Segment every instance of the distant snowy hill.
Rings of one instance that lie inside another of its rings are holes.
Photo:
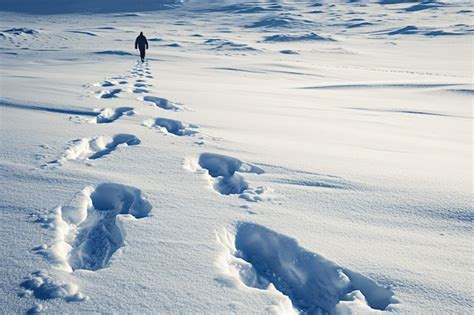
[[[269,1],[259,0],[255,1],[235,0],[0,0],[0,11],[18,12],[32,14],[60,14],[83,13],[107,13],[153,11],[174,8],[181,4],[189,4],[201,7],[204,9],[213,10],[220,7],[223,12],[236,13],[255,13],[269,11],[283,7],[288,2],[282,1]],[[468,3],[468,1],[459,0],[446,3],[433,0],[339,0],[335,1],[322,0],[318,1],[292,1],[296,3],[308,3],[309,7],[332,6],[339,4],[356,4],[360,5],[377,4],[383,5],[414,4],[407,9],[409,11],[417,11],[446,6],[455,3]]]
[[[179,0],[0,0],[0,11],[9,11],[33,14],[52,14],[75,13],[84,13],[88,12],[105,13],[135,11],[140,11],[157,10],[170,8],[182,2]]]

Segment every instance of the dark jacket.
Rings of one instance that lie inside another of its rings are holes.
[[[135,49],[139,48],[141,50],[148,49],[148,43],[146,37],[144,35],[140,35],[136,38],[135,45]]]

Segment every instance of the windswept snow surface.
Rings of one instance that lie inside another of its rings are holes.
[[[0,243],[0,313],[158,313],[263,314],[469,313],[473,308],[472,187],[473,7],[469,1],[196,1],[118,1],[0,0],[0,128],[1,132],[0,189]],[[140,62],[133,45],[140,30],[151,40],[145,63]]]

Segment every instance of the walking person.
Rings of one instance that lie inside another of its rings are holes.
[[[143,32],[140,32],[140,35],[136,38],[135,45],[135,49],[139,49],[140,53],[140,57],[142,62],[144,62],[145,58],[145,52],[149,47],[146,37],[143,34]]]

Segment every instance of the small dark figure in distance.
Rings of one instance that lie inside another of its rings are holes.
[[[146,38],[143,34],[143,32],[140,32],[140,35],[136,38],[135,45],[135,49],[139,49],[140,53],[140,57],[142,62],[144,62],[145,58],[145,50],[149,48],[148,43]]]

